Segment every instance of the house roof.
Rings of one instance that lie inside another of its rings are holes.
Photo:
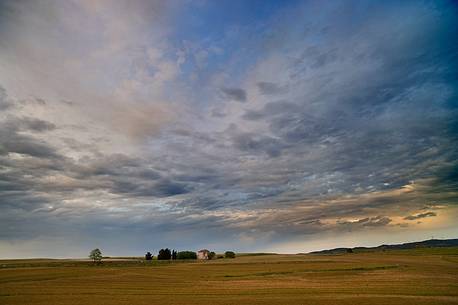
[[[210,251],[206,249],[202,249],[197,252],[210,252]]]

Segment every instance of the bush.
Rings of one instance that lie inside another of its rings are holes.
[[[232,251],[226,251],[225,254],[225,258],[235,258],[235,253]]]
[[[208,255],[208,259],[211,260],[216,258],[216,253],[212,251],[212,253],[211,251]]]
[[[220,254],[218,254],[216,258],[219,259],[223,259],[224,257],[224,255]]]
[[[177,253],[177,259],[197,259],[197,255],[196,252],[190,251],[181,251]]]
[[[151,253],[149,252],[148,251],[145,255],[145,260],[152,260],[152,256],[153,257]]]
[[[157,259],[160,260],[170,260],[172,255],[171,256],[171,252],[170,249],[166,248],[167,249],[161,249],[158,254]]]

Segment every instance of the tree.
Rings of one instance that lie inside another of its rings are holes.
[[[172,260],[176,260],[177,258],[177,251],[173,250],[172,253]]]
[[[160,260],[170,260],[171,258],[171,253],[170,249],[166,248],[167,249],[161,249],[158,254],[157,259]]]
[[[100,263],[100,262],[102,259],[102,254],[100,249],[96,248],[91,251],[89,255],[89,258],[93,260],[94,263]]]
[[[349,248],[345,250],[347,251],[345,252],[349,253],[353,253],[353,249]]]
[[[212,252],[209,253],[208,258],[210,260],[217,258],[216,257],[216,253],[212,251]]]
[[[196,252],[192,251],[181,251],[177,253],[177,259],[197,259],[197,255]]]
[[[145,260],[152,260],[152,256],[153,257],[151,253],[149,252],[148,251],[145,255]]]
[[[235,253],[232,251],[226,251],[225,254],[225,258],[235,258]]]

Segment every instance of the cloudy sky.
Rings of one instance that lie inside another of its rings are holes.
[[[294,253],[341,246],[372,245],[436,238],[458,238],[458,9],[456,2],[440,1],[142,1],[45,0],[31,1],[1,0],[0,5],[0,257],[81,257],[97,246],[107,255],[141,255],[148,250],[157,253],[158,248],[264,251]]]

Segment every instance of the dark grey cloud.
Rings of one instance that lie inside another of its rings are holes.
[[[20,133],[23,131],[42,132],[52,130],[56,128],[56,126],[49,122],[38,119],[25,117],[21,118],[7,116],[6,120],[0,121],[0,154],[6,154],[10,152],[45,158],[58,158],[59,156],[55,148],[54,148],[45,141]]]
[[[221,88],[221,92],[223,93],[224,97],[230,100],[234,100],[240,102],[246,102],[247,98],[247,94],[246,94],[245,90],[244,90],[240,88]]]
[[[10,152],[21,154],[29,155],[34,157],[47,158],[58,158],[59,156],[55,148],[54,148],[45,142],[28,136],[22,135],[9,131],[0,132],[0,154],[6,154]]]
[[[36,98],[34,99],[37,104],[44,106],[46,105],[46,101],[44,99],[40,98]]]
[[[35,132],[41,132],[53,130],[57,127],[53,123],[38,119],[35,118],[25,117],[24,118],[18,119],[15,123],[20,130],[27,130]]]
[[[302,111],[300,105],[290,102],[286,100],[279,100],[281,101],[270,102],[266,103],[262,109],[257,111],[253,110],[249,110],[245,112],[242,118],[249,120],[274,119],[280,117],[288,116],[288,115],[296,113],[301,113]]]
[[[271,157],[275,157],[280,155],[282,147],[277,139],[267,136],[258,135],[247,133],[241,133],[235,135],[233,139],[235,147],[243,151],[254,153],[265,153]]]
[[[74,106],[74,102],[66,100],[60,100],[61,103],[68,106]]]
[[[13,106],[13,104],[8,100],[8,96],[6,90],[1,85],[0,88],[0,111],[3,111]]]
[[[211,115],[214,117],[223,118],[227,115],[222,111],[220,110],[222,109],[215,108],[213,110],[212,108]]]
[[[423,218],[432,217],[434,217],[438,215],[434,212],[426,212],[424,213],[417,214],[415,215],[411,215],[404,217],[404,220],[415,220]]]
[[[338,58],[337,54],[338,50],[337,48],[321,48],[317,46],[310,46],[305,49],[299,57],[293,62],[297,65],[303,66],[305,63],[306,67],[303,67],[304,70],[308,68],[311,69],[318,69],[323,68],[328,64],[335,62]]]
[[[275,95],[285,93],[287,90],[287,88],[277,84],[270,82],[258,82],[257,85],[260,92],[264,95]]]
[[[154,182],[148,182],[131,179],[113,179],[114,184],[110,191],[114,193],[142,197],[156,197],[154,198],[168,197],[188,193],[190,190],[187,184],[177,182],[166,179],[162,179],[158,181]]]

